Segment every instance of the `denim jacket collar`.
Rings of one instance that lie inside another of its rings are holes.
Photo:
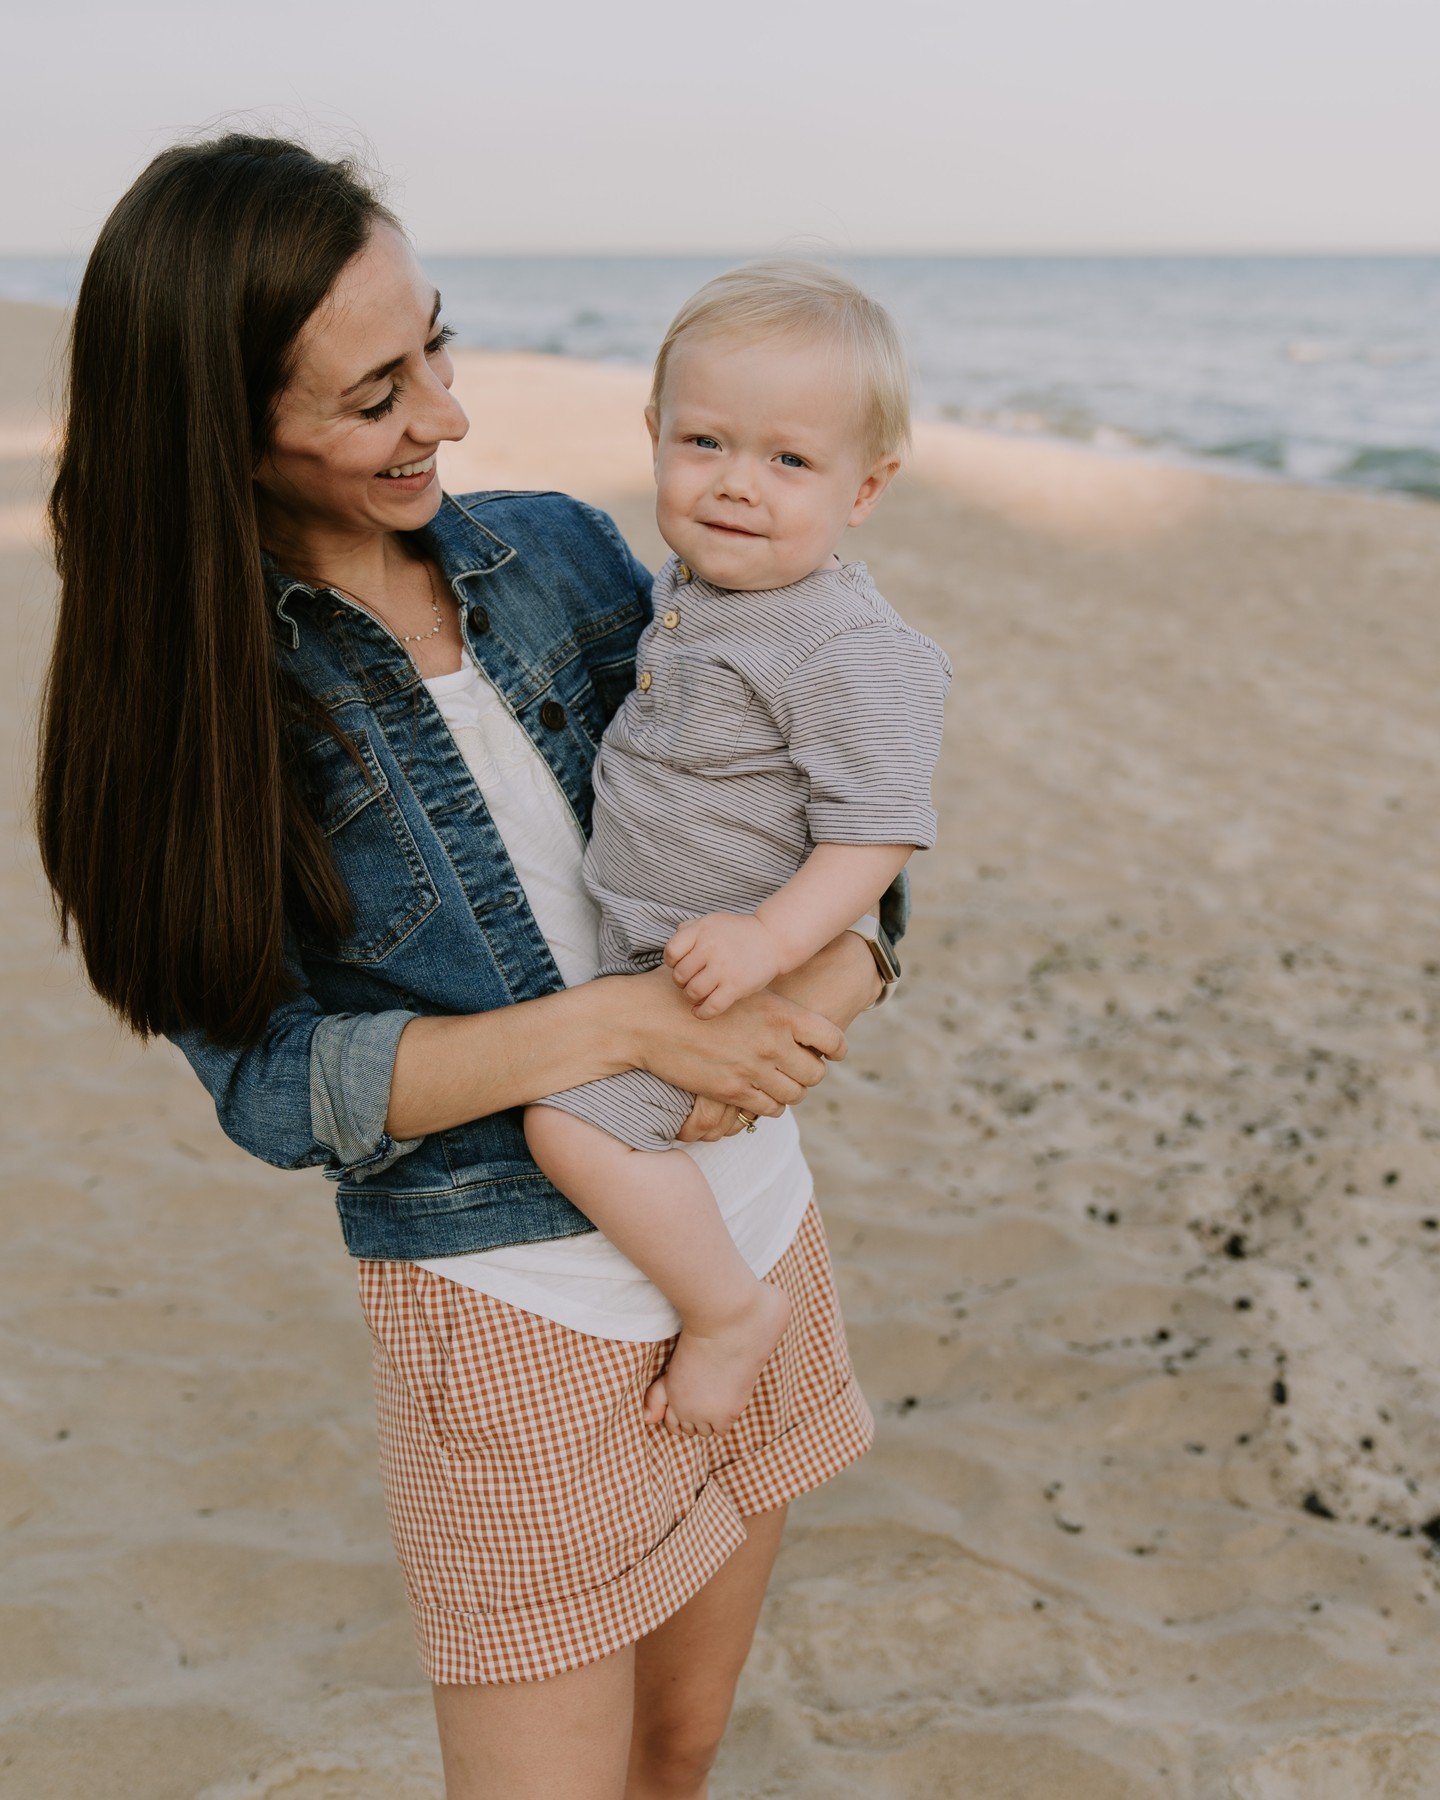
[[[518,551],[482,524],[462,502],[446,494],[436,515],[428,524],[410,536],[437,561],[458,603],[463,607],[467,600],[461,584],[468,578],[488,575],[516,558]],[[324,590],[283,572],[272,556],[262,550],[261,559],[275,617],[282,630],[288,631],[290,649],[299,648],[300,626],[290,610],[291,599],[298,595],[311,602]]]

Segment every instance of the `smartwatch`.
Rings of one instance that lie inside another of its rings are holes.
[[[881,925],[878,916],[872,913],[865,915],[849,928],[867,944],[884,984],[880,993],[866,1010],[883,1003],[902,974],[893,943]]]

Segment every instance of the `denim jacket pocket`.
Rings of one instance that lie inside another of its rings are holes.
[[[440,905],[438,893],[365,729],[353,728],[347,734],[359,760],[329,735],[306,746],[300,757],[311,802],[351,897],[353,924],[350,934],[337,945],[300,937],[306,953],[340,963],[370,965],[384,961]]]

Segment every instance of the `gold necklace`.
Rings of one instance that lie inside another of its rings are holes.
[[[435,622],[429,631],[412,634],[397,634],[402,644],[426,641],[438,635],[443,628],[443,617],[437,594],[433,568],[427,559],[424,564],[430,588],[430,601]],[[335,583],[330,584],[341,593],[355,601],[374,615],[375,609],[361,597]]]

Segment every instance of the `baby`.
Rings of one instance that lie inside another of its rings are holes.
[[[840,274],[804,262],[768,262],[737,269],[707,284],[680,310],[660,348],[646,417],[653,445],[659,530],[674,554],[654,581],[654,618],[638,644],[636,685],[606,731],[594,772],[594,821],[584,877],[600,909],[602,974],[669,966],[699,1018],[712,1018],[804,962],[875,907],[914,849],[933,845],[937,825],[929,796],[951,666],[937,645],[908,626],[876,591],[863,564],[842,564],[834,549],[844,530],[865,520],[895,473],[910,430],[905,356],[888,314]],[[527,1141],[542,1171],[673,1303],[683,1328],[666,1368],[644,1397],[646,1422],[689,1433],[723,1433],[739,1414],[788,1321],[788,1298],[753,1273],[730,1238],[704,1175],[675,1142],[694,1098],[637,1069],[553,1096],[525,1111]]]

